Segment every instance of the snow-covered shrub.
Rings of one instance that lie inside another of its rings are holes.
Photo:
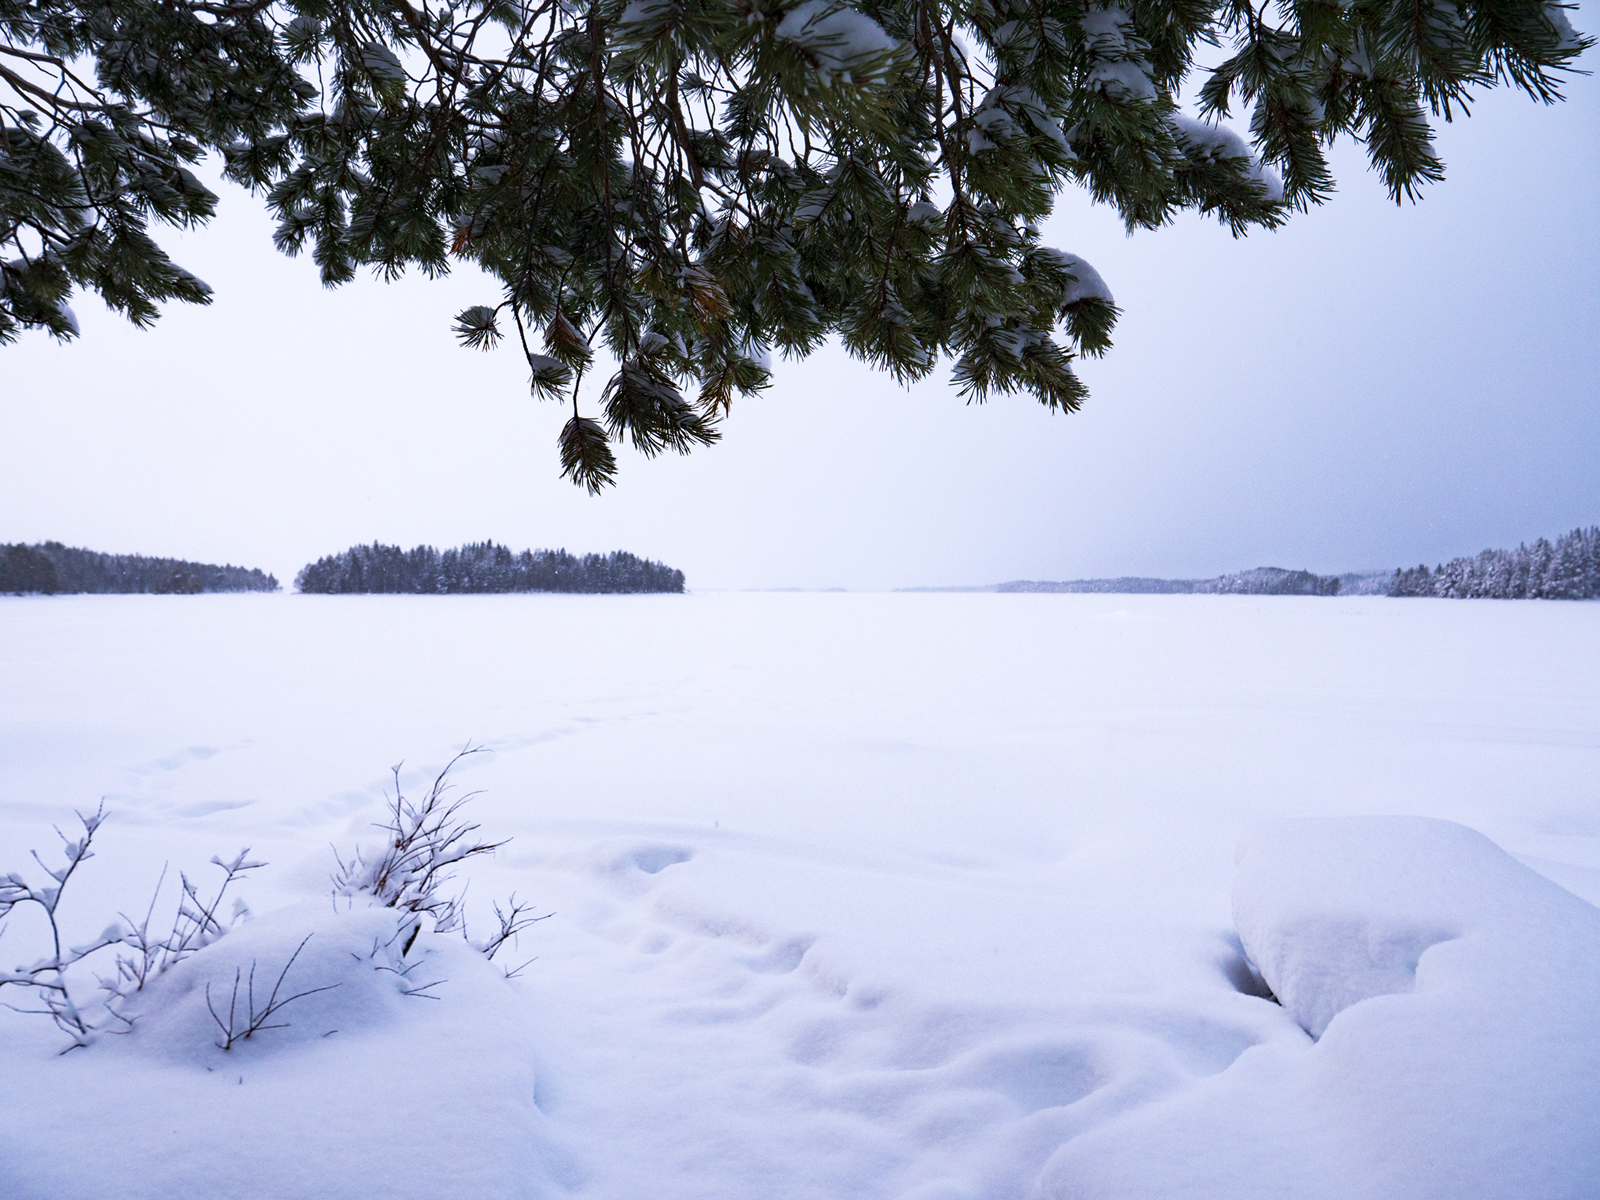
[[[400,997],[427,996],[443,979],[420,985],[410,976],[434,950],[411,955],[420,934],[455,934],[488,960],[540,918],[514,896],[493,906],[497,928],[486,940],[468,939],[463,892],[448,890],[459,863],[505,844],[477,840],[478,827],[459,812],[475,792],[451,799],[448,775],[464,756],[479,752],[470,745],[446,764],[420,801],[405,798],[397,766],[383,845],[335,858],[334,897],[346,901],[336,932],[312,943],[327,909],[296,915],[297,925],[262,939],[231,937],[229,950],[203,955],[249,911],[236,899],[228,925],[219,916],[224,897],[236,880],[265,863],[249,860],[247,847],[231,860],[211,859],[225,875],[209,898],[182,872],[175,908],[157,919],[166,873],[164,868],[141,921],[120,913],[97,937],[82,945],[64,946],[58,913],[67,886],[85,860],[107,813],[78,814],[84,832],[75,840],[62,833],[62,863],[54,867],[32,854],[51,882],[34,885],[15,872],[0,878],[0,922],[22,906],[34,905],[43,913],[47,947],[43,956],[0,973],[0,985],[33,995],[36,1007],[7,1004],[17,1011],[49,1016],[72,1041],[70,1049],[91,1044],[98,1034],[174,1024],[161,1015],[170,1004],[190,1010],[195,1019],[175,1022],[190,1041],[210,1036],[224,1053],[264,1032],[290,1026],[283,1010],[296,1003],[294,1019],[323,1012],[312,1024],[326,1024],[327,997],[311,1007],[300,1002],[340,988],[358,1011],[376,1010],[369,996],[374,972],[394,977],[378,991]],[[83,974],[96,976],[100,993],[95,1004],[84,995]],[[361,952],[343,945],[354,935]],[[503,972],[513,977],[526,963]]]
[[[360,897],[413,916],[405,946],[421,932],[456,933],[467,938],[463,892],[451,894],[443,889],[455,876],[455,867],[467,859],[496,850],[506,842],[479,842],[474,836],[480,827],[460,816],[460,810],[477,792],[450,798],[449,774],[461,760],[484,749],[468,745],[445,765],[420,801],[406,798],[400,783],[401,764],[392,768],[395,790],[389,801],[389,821],[376,826],[390,835],[378,850],[355,849],[348,861],[336,853],[338,868],[333,877],[335,895],[353,900]],[[493,904],[499,928],[489,939],[471,943],[490,959],[509,941],[540,918],[532,916],[530,906],[518,902],[514,893],[505,906]]]
[[[211,994],[212,982],[206,981],[204,988],[207,1011],[221,1033],[221,1040],[216,1043],[219,1049],[227,1052],[236,1044],[250,1039],[258,1032],[287,1027],[281,1020],[282,1010],[292,1002],[337,987],[338,983],[326,984],[290,994],[283,989],[289,972],[313,935],[307,934],[288,957],[269,994],[263,978],[261,1001],[257,1003],[256,980],[257,962],[252,958],[246,982],[245,967],[235,966],[232,986],[225,1009],[219,1011],[220,995],[214,1000]],[[241,997],[241,983],[245,984],[245,994]]]
[[[128,1009],[137,1033],[124,1044],[144,1057],[220,1069],[228,1060],[257,1059],[310,1048],[335,1034],[345,1039],[404,1020],[404,1011],[416,999],[439,1000],[438,988],[452,980],[471,978],[485,967],[482,957],[456,937],[415,937],[414,923],[397,910],[372,906],[332,912],[325,901],[307,901],[260,916],[155,980]]]
[[[80,866],[94,856],[90,845],[107,815],[102,805],[93,815],[77,813],[84,832],[75,840],[56,830],[63,843],[61,866],[51,867],[33,850],[32,856],[53,883],[34,886],[16,872],[0,880],[0,919],[26,904],[35,905],[44,914],[50,942],[48,954],[8,971],[0,969],[0,989],[8,985],[29,990],[43,1008],[11,1008],[49,1016],[73,1040],[70,1049],[89,1044],[99,1031],[127,1032],[134,1022],[127,1010],[131,1001],[155,978],[221,937],[227,930],[217,915],[228,888],[246,873],[266,864],[248,860],[248,847],[228,862],[214,856],[211,862],[221,868],[225,876],[209,900],[203,899],[197,886],[180,872],[180,892],[169,929],[164,919],[152,927],[167,871],[163,870],[142,920],[137,923],[122,913],[89,943],[64,947],[58,914],[66,888]],[[98,967],[115,947],[109,974],[97,976],[101,994],[98,1008],[88,1004],[66,972],[92,958]],[[249,912],[241,901],[235,901],[231,924]]]

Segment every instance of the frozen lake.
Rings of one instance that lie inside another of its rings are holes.
[[[486,1055],[524,1055],[535,1093],[451,1134],[454,1157],[413,1132],[431,1118],[396,1097],[330,1124],[325,1074],[310,1057],[258,1066],[277,1098],[269,1114],[228,1092],[229,1114],[258,1132],[230,1157],[163,1153],[131,1134],[115,1154],[137,1159],[150,1194],[329,1195],[315,1180],[272,1173],[290,1139],[331,1171],[362,1170],[396,1194],[633,1197],[962,1199],[1081,1194],[1045,1169],[1060,1146],[1222,1074],[1252,1045],[1313,1053],[1281,1007],[1244,993],[1232,898],[1239,839],[1264,818],[1405,814],[1459,821],[1581,898],[1600,901],[1600,604],[1264,597],[939,594],[693,594],[685,596],[318,597],[286,595],[0,598],[0,873],[103,798],[111,816],[75,897],[91,934],[115,907],[142,904],[163,861],[193,872],[246,844],[269,864],[244,889],[257,914],[326,895],[332,852],[370,834],[394,762],[410,788],[469,740],[491,748],[458,770],[484,834],[513,842],[470,872],[477,902],[513,891],[557,913],[523,938],[535,961],[502,1005],[519,1034]],[[158,1089],[175,1113],[210,1112],[217,1101],[173,1068],[97,1068],[98,1046],[55,1061],[46,1021],[0,1013],[0,1051],[36,1089],[0,1113],[0,1161],[24,1161],[22,1197],[101,1187],[92,1136],[53,1120],[91,1089]],[[524,1085],[464,1067],[445,1097]],[[1366,1175],[1327,1183],[1328,1196],[1381,1195]]]

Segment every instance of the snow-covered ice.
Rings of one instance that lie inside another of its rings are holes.
[[[64,1040],[43,1019],[0,1012],[0,1190],[9,1197],[392,1196],[966,1200],[1007,1197],[1584,1197],[1600,1157],[1600,691],[1600,607],[1585,604],[1205,596],[751,594],[642,597],[95,597],[0,599],[0,870],[15,870],[103,796],[111,814],[63,912],[74,937],[145,901],[164,861],[195,874],[244,845],[269,864],[240,886],[256,916],[156,982],[135,1032],[57,1057]],[[455,937],[424,934],[410,952],[438,999],[402,995],[387,912],[332,904],[333,850],[371,839],[392,762],[413,789],[469,738],[491,747],[457,771],[484,834],[511,844],[466,868],[473,921],[511,891],[555,914],[522,936],[528,970],[511,982]],[[337,986],[286,1007],[288,1025],[223,1052],[203,999],[251,965],[274,974],[309,933],[288,983]],[[10,967],[35,929],[13,916],[0,956]]]

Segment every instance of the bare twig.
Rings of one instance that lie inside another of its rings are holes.
[[[445,896],[440,888],[454,877],[454,866],[469,858],[492,852],[506,843],[484,843],[472,839],[479,826],[459,817],[459,809],[477,793],[449,799],[453,786],[446,781],[452,769],[463,759],[486,749],[467,745],[444,766],[421,801],[406,798],[400,784],[401,763],[392,768],[395,785],[388,821],[377,826],[391,834],[389,843],[369,862],[358,847],[348,863],[335,852],[338,869],[333,877],[336,895],[368,894],[386,906],[433,917],[436,932],[452,932],[463,928],[462,896]]]
[[[464,904],[466,890],[454,895],[445,894],[442,887],[455,876],[454,867],[464,860],[500,849],[506,841],[487,843],[473,838],[480,827],[459,815],[462,808],[477,792],[451,798],[450,772],[465,758],[487,748],[468,744],[436,776],[427,794],[416,802],[406,798],[400,785],[400,764],[391,769],[396,784],[389,803],[389,820],[376,826],[391,835],[388,844],[370,860],[358,848],[347,860],[334,851],[338,868],[333,877],[336,898],[368,895],[383,905],[416,915],[417,921],[402,924],[401,959],[410,953],[426,919],[432,919],[432,932],[467,934]],[[514,893],[504,908],[496,901],[494,911],[498,929],[485,942],[470,942],[490,960],[509,942],[515,944],[522,931],[553,914],[533,915],[533,906],[518,902]],[[509,978],[521,970],[526,963],[506,973]]]
[[[240,967],[236,969],[225,1022],[217,1012],[212,1000],[210,982],[206,984],[205,993],[208,1010],[224,1038],[214,1044],[226,1052],[235,1044],[267,1030],[288,1027],[288,1022],[268,1023],[270,1019],[289,1004],[301,998],[338,987],[337,983],[309,989],[279,1000],[279,993],[288,972],[312,935],[308,934],[287,961],[261,1011],[256,1010],[253,985],[256,963],[253,958],[247,978]],[[237,1004],[241,980],[245,983],[246,1012],[240,1014]]]

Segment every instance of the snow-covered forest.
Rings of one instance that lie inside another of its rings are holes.
[[[66,546],[50,540],[36,545],[13,544],[0,546],[0,593],[133,593],[188,594],[214,592],[273,591],[280,587],[275,577],[258,569],[201,563],[132,554],[110,554]]]
[[[1530,546],[1524,543],[1513,550],[1486,549],[1474,557],[1459,557],[1430,570],[1424,565],[1394,573],[1386,594],[1401,597],[1432,596],[1448,598],[1535,599],[1585,600],[1600,597],[1600,526],[1576,529],[1552,542],[1540,537]]]
[[[487,541],[441,551],[424,544],[408,550],[375,542],[309,563],[296,575],[295,586],[302,593],[338,594],[391,593],[434,594],[537,592],[592,593],[683,593],[685,582],[684,572],[621,550],[605,554],[574,555],[563,549],[513,552],[508,547]]]

